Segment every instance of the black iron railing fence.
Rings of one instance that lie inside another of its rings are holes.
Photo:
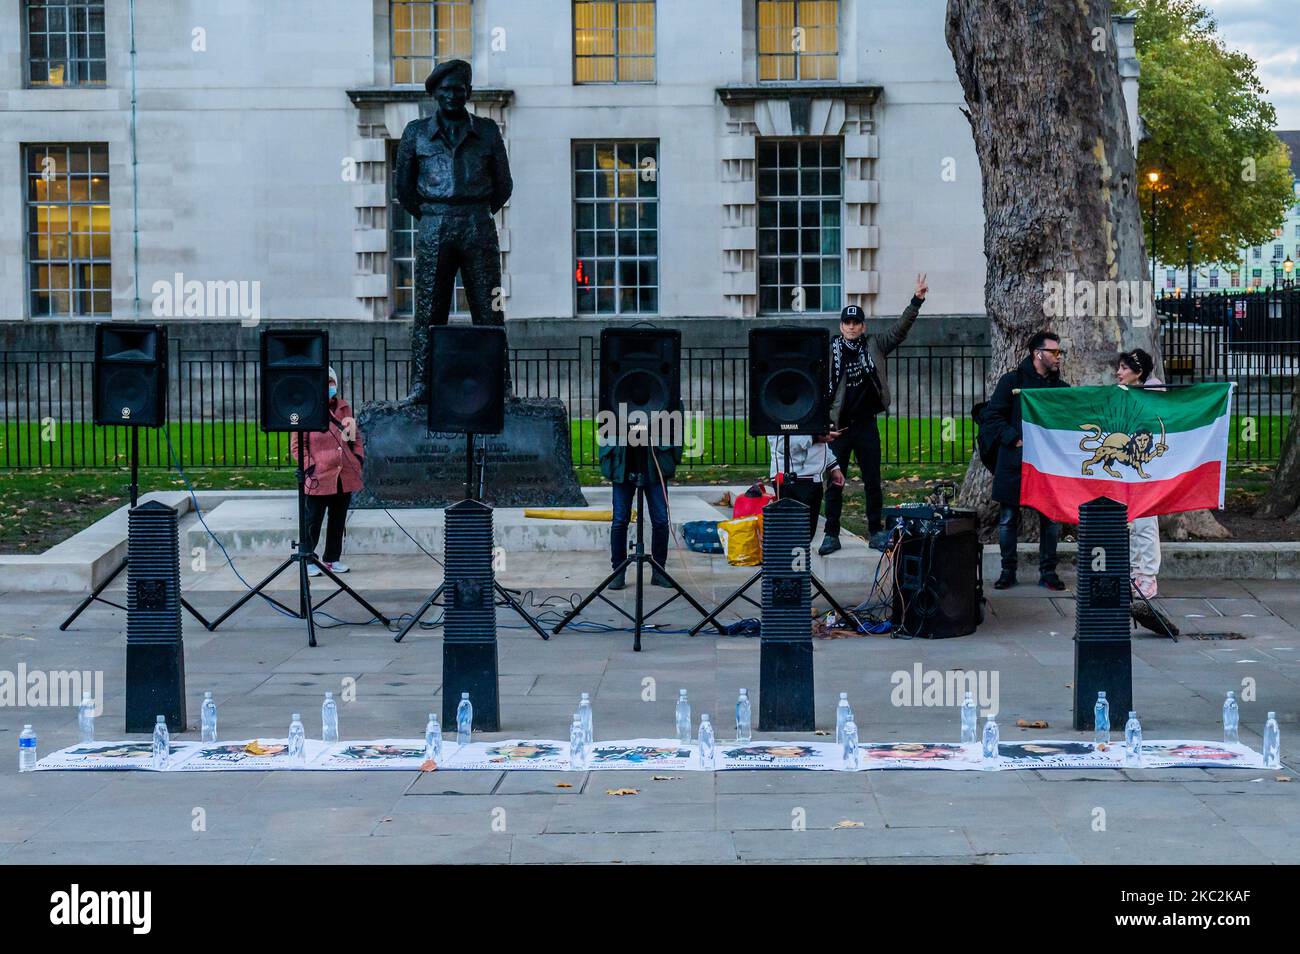
[[[1198,306],[1159,301],[1166,372],[1171,383],[1236,380],[1230,459],[1238,463],[1278,459],[1300,354],[1300,329],[1292,329],[1298,296],[1248,296],[1243,322],[1237,322],[1237,306],[1220,301],[1231,296],[1208,296]],[[174,459],[185,467],[289,467],[287,434],[263,434],[259,427],[259,371],[256,351],[189,350],[173,338],[170,355],[169,428],[141,433],[141,464],[147,467],[167,467]],[[0,351],[0,468],[90,469],[120,466],[126,459],[127,429],[92,426],[93,355],[87,352],[38,353]],[[969,414],[972,405],[985,399],[989,352],[982,346],[903,346],[887,359],[895,402],[884,422],[883,461],[892,464],[958,463],[969,459],[975,435]],[[683,348],[681,393],[691,423],[685,467],[766,463],[766,441],[748,436],[748,360],[745,348]],[[597,339],[583,336],[573,347],[511,350],[512,376],[516,395],[559,398],[568,408],[575,465],[590,466],[597,462],[596,426],[599,350]],[[368,401],[400,399],[407,391],[410,353],[377,335],[368,349],[346,349],[330,354],[345,397],[358,409]]]

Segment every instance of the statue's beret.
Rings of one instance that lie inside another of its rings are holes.
[[[463,72],[467,84],[472,83],[472,67],[469,62],[459,59],[452,59],[439,64],[431,72],[425,82],[425,88],[428,94],[432,95],[442,80],[448,75],[455,72]]]

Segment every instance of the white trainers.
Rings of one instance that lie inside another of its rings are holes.
[[[322,572],[316,564],[312,563],[308,565],[307,572],[309,577],[317,577],[322,575]]]
[[[326,566],[333,572],[337,574],[342,574],[350,572],[350,567],[341,561],[337,561],[332,563],[326,563]]]

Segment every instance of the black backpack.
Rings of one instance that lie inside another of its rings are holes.
[[[979,458],[986,468],[992,473],[996,472],[999,448],[989,431],[984,428],[983,416],[988,402],[984,401],[974,404],[970,412],[976,428],[976,447]]]

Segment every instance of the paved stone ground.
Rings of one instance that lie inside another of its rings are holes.
[[[0,709],[0,860],[11,863],[613,862],[1292,863],[1300,849],[1300,785],[1275,781],[1291,772],[1225,770],[809,773],[771,771],[690,774],[655,783],[649,773],[238,773],[155,775],[148,773],[16,773],[16,737],[24,721],[36,723],[43,753],[75,742],[76,709]],[[187,625],[186,664],[192,726],[205,688],[219,700],[223,738],[284,735],[291,711],[301,711],[311,733],[323,691],[356,679],[357,700],[340,708],[343,738],[421,735],[427,711],[439,709],[441,639],[431,632],[415,632],[399,646],[378,626],[321,630],[319,648],[307,648],[303,624],[251,604],[214,634]],[[998,673],[1003,737],[1070,737],[1073,599],[1023,585],[1007,594],[991,593],[989,619],[975,636],[939,641],[860,638],[816,642],[817,725],[832,728],[838,691],[850,692],[864,741],[954,739],[957,710],[892,705],[891,673],[912,668],[989,670]],[[648,634],[643,653],[633,654],[629,633],[566,632],[545,643],[521,627],[501,631],[502,734],[563,738],[580,691],[593,695],[598,737],[671,735],[676,689],[688,688],[695,707],[727,726],[738,686],[758,693],[758,640]],[[1258,749],[1266,707],[1279,710],[1285,762],[1300,754],[1296,701],[1300,694],[1300,590],[1293,582],[1162,582],[1167,608],[1188,631],[1246,633],[1244,641],[1169,641],[1139,634],[1133,641],[1135,696],[1147,738],[1217,739],[1222,695],[1252,677],[1260,700],[1242,705],[1242,740]],[[55,628],[72,601],[54,594],[6,597],[0,629],[0,669],[103,669],[107,696],[100,737],[117,736],[124,716],[124,613],[94,607],[65,634]],[[357,559],[350,580],[387,612],[409,612],[427,593],[422,559]],[[236,584],[212,569],[191,594],[209,615],[232,601]],[[589,577],[575,559],[548,568],[554,586]],[[240,566],[249,578],[265,573],[276,561],[247,558]],[[1013,728],[1016,718],[1047,720],[1052,728],[1029,733]],[[341,597],[328,606],[332,613],[359,620],[361,612]],[[708,601],[730,590],[730,582],[696,589]],[[656,680],[657,701],[641,701],[644,678]],[[608,797],[606,788],[639,787],[638,796]],[[515,575],[521,581],[548,575],[534,564]],[[612,623],[618,618],[605,606],[587,618]],[[206,832],[191,828],[197,807],[206,814]],[[690,617],[677,611],[664,616],[678,626]],[[791,827],[800,808],[807,830]]]

